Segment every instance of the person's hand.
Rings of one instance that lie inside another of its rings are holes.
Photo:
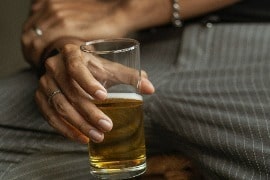
[[[57,39],[66,36],[70,36],[82,39],[86,41],[95,39],[104,38],[122,37],[127,33],[124,27],[125,23],[122,23],[123,16],[120,16],[119,10],[124,2],[123,0],[108,0],[104,1],[90,0],[36,0],[32,5],[32,11],[31,15],[25,23],[23,28],[22,41],[23,52],[27,60],[35,64],[36,64],[45,48]]]
[[[113,126],[111,119],[95,106],[91,101],[90,96],[96,99],[102,100],[106,99],[107,94],[106,89],[102,86],[102,82],[106,81],[106,85],[112,85],[116,83],[123,83],[133,85],[135,88],[138,84],[138,78],[132,72],[133,70],[122,65],[105,60],[81,51],[78,45],[68,44],[61,49],[61,53],[48,59],[45,63],[46,73],[41,77],[39,87],[36,92],[36,101],[42,113],[49,124],[65,136],[71,139],[79,141],[86,144],[90,139],[95,142],[101,142],[104,137],[104,133],[110,131]],[[154,92],[154,88],[151,83],[147,78],[147,74],[143,71],[140,86],[140,91],[144,94],[150,94]]]

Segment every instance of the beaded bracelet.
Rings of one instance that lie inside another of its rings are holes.
[[[181,20],[180,17],[180,9],[179,0],[172,0],[172,6],[173,10],[172,17],[172,23],[173,23],[175,27],[182,27],[182,25],[183,25]]]

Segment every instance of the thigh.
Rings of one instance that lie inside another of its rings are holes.
[[[78,144],[70,141],[61,136],[50,127],[40,114],[34,100],[34,93],[38,83],[36,76],[32,71],[24,71],[13,76],[0,80],[0,179],[56,179],[62,177],[59,179],[87,179],[91,179],[89,172],[87,146]]]
[[[218,24],[209,29],[199,25],[191,25],[185,28],[179,48],[178,57],[174,59],[161,59],[157,54],[156,63],[149,67],[151,78],[153,78],[156,86],[156,93],[147,100],[145,108],[150,126],[145,130],[152,133],[154,128],[158,129],[154,136],[161,136],[163,141],[159,141],[159,145],[165,149],[182,152],[192,157],[214,176],[215,175],[221,179],[264,179],[269,178],[270,166],[270,128],[270,108],[269,104],[270,96],[270,82],[269,78],[270,72],[270,53],[267,48],[270,43],[270,25],[264,24]],[[164,70],[160,67],[160,71],[151,73],[151,69],[155,69],[158,63],[163,63],[168,60]],[[172,135],[166,135],[169,131]]]

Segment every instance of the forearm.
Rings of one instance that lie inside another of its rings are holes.
[[[144,1],[130,0],[122,10],[122,12],[126,18],[126,28],[130,31],[134,31],[155,26],[162,25],[170,22],[172,17],[172,0],[150,0]],[[228,6],[240,1],[241,0],[180,0],[180,12],[181,20],[185,20],[199,16]]]
[[[131,32],[168,23],[171,21],[173,8],[172,7],[172,0],[146,0],[142,1],[134,0],[113,0],[109,2],[105,1],[98,1],[99,3],[93,1],[92,4],[88,2],[86,4],[78,2],[76,5],[81,7],[81,11],[72,11],[72,8],[67,10],[73,12],[69,15],[64,16],[58,20],[55,18],[57,14],[65,12],[67,7],[71,7],[69,1],[62,2],[62,9],[55,11],[53,9],[49,9],[44,15],[46,18],[46,14],[54,14],[50,17],[40,22],[32,22],[31,17],[26,26],[32,27],[36,24],[45,32],[43,36],[36,36],[30,29],[22,35],[23,49],[26,59],[37,67],[38,67],[40,59],[44,57],[55,45],[59,46],[60,42],[75,41],[82,39],[90,40],[92,39],[109,38],[122,37]],[[181,20],[185,20],[228,6],[241,0],[179,0],[180,4],[180,12]],[[55,21],[51,27],[42,28],[50,20]],[[107,10],[100,12],[100,7],[107,8]],[[40,17],[39,10],[32,18],[36,16]],[[79,39],[71,38],[65,38],[69,36],[75,36]],[[110,2],[117,2],[117,4],[111,4]],[[87,4],[89,9],[85,10]],[[67,22],[64,26],[62,22]],[[62,38],[60,40],[56,38]],[[97,20],[96,16],[99,17]]]

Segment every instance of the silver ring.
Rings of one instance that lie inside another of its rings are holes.
[[[58,89],[54,91],[49,95],[48,102],[48,104],[51,105],[52,98],[56,95],[60,93],[62,93],[61,90]]]
[[[38,36],[42,36],[43,35],[43,31],[39,28],[38,27],[34,27],[33,29],[36,35]]]

